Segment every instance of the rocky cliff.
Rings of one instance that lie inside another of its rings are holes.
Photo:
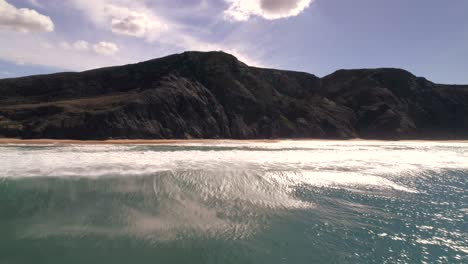
[[[442,85],[436,84],[400,69],[377,69],[341,70],[322,78],[306,73],[249,67],[231,55],[220,52],[187,52],[136,64],[99,69],[78,73],[61,73],[0,80],[0,136],[23,138],[91,139],[122,138],[230,138],[243,139],[266,138],[322,138],[425,139],[468,139],[468,86]]]

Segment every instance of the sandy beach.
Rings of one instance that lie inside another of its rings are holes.
[[[336,141],[349,142],[353,141],[374,142],[383,142],[381,141],[390,142],[431,142],[454,143],[468,143],[468,140],[397,140],[393,141],[389,140],[378,140],[358,139],[360,138],[343,140],[329,139],[283,139],[250,139],[246,140],[230,139],[120,139],[98,140],[83,140],[61,139],[30,139],[8,138],[0,138],[0,145],[5,144],[43,145],[54,144],[93,145],[162,145],[169,144],[200,143],[204,143],[208,144],[213,143],[256,143],[260,142],[265,143],[275,143],[281,141],[315,141],[319,142],[330,141]]]
[[[99,145],[148,145],[169,144],[192,143],[205,143],[228,142],[258,142],[273,143],[281,140],[272,140],[268,139],[262,140],[246,140],[224,139],[120,139],[98,140],[84,140],[52,139],[29,139],[7,138],[0,138],[0,144],[15,144],[36,145],[56,144]]]

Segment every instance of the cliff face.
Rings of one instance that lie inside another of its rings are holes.
[[[241,139],[266,138],[330,138],[427,139],[453,139],[468,138],[468,86],[438,85],[400,69],[341,70],[321,79],[311,74],[249,67],[230,55],[220,52],[188,52],[136,64],[99,69],[80,73],[64,73],[0,80],[0,137],[79,139],[131,138],[237,138]]]

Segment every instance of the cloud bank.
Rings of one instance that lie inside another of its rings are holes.
[[[233,54],[245,62],[251,65],[262,66],[260,62],[247,56],[243,48],[231,43],[224,43],[205,41],[197,35],[197,30],[191,25],[172,20],[164,12],[158,13],[154,6],[149,5],[148,1],[122,0],[68,0],[72,7],[80,11],[99,28],[110,31],[116,35],[136,37],[144,39],[151,45],[157,44],[160,46],[154,50],[159,50],[158,56],[162,56],[171,53],[187,50],[198,50],[202,51],[223,50]],[[190,9],[178,10],[180,12],[185,12],[187,16],[191,16],[196,11],[204,6],[209,5],[209,1],[205,1],[195,6],[195,10]],[[137,57],[143,57],[140,51]]]
[[[41,31],[50,32],[54,30],[54,25],[50,17],[43,15],[32,9],[22,8],[17,8],[4,0],[0,0],[0,28],[22,32],[30,32]]]
[[[253,50],[252,44],[239,43],[239,39],[243,38],[236,31],[228,32],[221,38],[213,38],[211,31],[216,27],[216,23],[222,22],[226,23],[221,15],[226,8],[212,4],[212,0],[206,0],[181,10],[172,11],[173,6],[178,4],[164,5],[163,0],[158,4],[144,0],[61,0],[60,5],[47,1],[40,1],[24,0],[40,4],[36,10],[47,10],[47,14],[54,18],[57,24],[76,17],[64,17],[62,13],[79,11],[77,17],[84,19],[87,27],[89,22],[95,27],[87,28],[96,31],[95,35],[82,34],[76,31],[65,32],[70,23],[63,23],[61,29],[66,29],[48,34],[25,34],[23,32],[54,31],[54,24],[49,17],[30,9],[20,9],[4,1],[0,0],[0,28],[8,26],[9,30],[0,31],[0,59],[18,64],[46,66],[66,70],[84,70],[101,67],[131,63],[189,50],[198,50],[202,51],[221,50],[233,54],[245,63],[255,66],[266,66],[260,61],[262,52],[256,51],[253,56],[249,51]],[[29,23],[37,26],[24,26],[20,29],[12,26],[12,21],[19,20],[10,14],[23,13],[19,10],[29,10],[33,15],[27,16]],[[198,12],[207,18],[203,24],[197,23],[192,19],[193,12]],[[76,20],[73,26],[82,26],[82,21]],[[129,38],[137,38],[141,41]],[[38,30],[37,24],[41,25]]]
[[[60,42],[56,47],[61,49],[67,51],[71,51],[84,52],[93,51],[97,54],[101,55],[110,56],[116,54],[119,50],[118,45],[112,42],[101,41],[93,45],[88,42],[84,40],[79,40],[71,43],[64,41]],[[46,42],[40,43],[44,48],[53,49],[56,45]]]
[[[314,0],[224,0],[230,5],[224,13],[226,19],[234,21],[246,21],[253,16],[258,16],[270,20],[290,17],[298,15],[306,9]]]
[[[0,36],[0,60],[10,62],[18,65],[43,66],[55,68],[59,71],[79,71],[102,67],[125,64],[136,61],[137,57],[133,57],[124,53],[119,52],[121,49],[120,45],[114,44],[116,46],[103,44],[110,41],[99,41],[91,43],[84,40],[70,41],[63,40],[62,38],[47,34],[24,34],[13,31],[3,31]]]

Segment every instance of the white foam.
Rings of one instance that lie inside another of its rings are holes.
[[[401,177],[414,178],[426,170],[468,169],[468,143],[423,142],[301,141],[283,141],[274,143],[254,142],[249,143],[226,141],[220,141],[212,144],[175,144],[179,147],[167,152],[167,146],[80,145],[48,146],[0,146],[0,177],[16,178],[33,177],[129,177],[154,175],[152,188],[148,195],[166,198],[161,200],[161,213],[154,215],[133,209],[122,214],[128,216],[128,228],[120,230],[99,226],[84,228],[82,223],[58,228],[59,223],[47,228],[32,227],[31,230],[41,230],[41,234],[54,232],[80,235],[85,231],[100,234],[127,234],[146,236],[151,233],[162,239],[173,239],[181,229],[198,231],[215,235],[229,233],[239,238],[248,236],[257,229],[254,214],[267,214],[282,211],[269,209],[286,209],[309,208],[315,206],[296,197],[295,192],[299,187],[314,188],[344,188],[353,190],[372,188],[405,192],[417,192],[413,187],[402,184]],[[141,186],[124,183],[112,187],[116,192],[141,192]],[[419,243],[442,243],[441,239],[428,241],[420,240]],[[241,222],[235,214],[247,214]],[[457,248],[465,253],[466,248]],[[210,201],[223,201],[214,204]],[[185,150],[184,146],[192,147]]]
[[[241,171],[276,171],[289,172],[289,181],[320,186],[345,185],[359,185],[387,187],[402,191],[412,191],[412,189],[393,182],[396,177],[412,177],[425,170],[468,169],[468,143],[432,142],[329,141],[281,141],[276,143],[219,141],[214,143],[176,144],[182,150],[166,151],[157,151],[165,146],[78,145],[33,147],[23,146],[0,146],[0,177],[71,177],[75,176],[86,177],[100,177],[110,175],[127,176],[149,174],[161,171],[186,170]],[[213,152],[194,149],[183,150],[184,146],[195,146],[212,147]],[[229,147],[234,149],[217,151],[216,147]]]

